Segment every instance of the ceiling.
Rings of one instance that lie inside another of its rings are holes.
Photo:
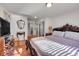
[[[61,14],[72,12],[78,10],[79,10],[79,3],[53,3],[52,7],[48,8],[47,8],[45,3],[0,3],[0,6],[3,7],[9,11],[15,13],[29,15],[34,17],[35,16],[36,16],[40,18],[51,17],[59,16]]]

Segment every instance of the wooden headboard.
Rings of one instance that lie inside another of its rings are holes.
[[[54,27],[53,31],[70,31],[75,32],[79,32],[79,27],[77,26],[75,26],[68,24],[65,25],[61,27],[55,28]]]

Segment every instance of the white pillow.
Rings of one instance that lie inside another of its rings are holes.
[[[54,31],[53,34],[55,36],[64,37],[64,32],[58,31]]]
[[[75,40],[78,40],[79,42],[79,33],[75,32],[71,32],[67,31],[65,32],[65,36],[63,37],[73,39]]]

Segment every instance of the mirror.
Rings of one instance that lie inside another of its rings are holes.
[[[17,23],[19,29],[23,29],[25,25],[25,22],[22,20],[18,20]]]

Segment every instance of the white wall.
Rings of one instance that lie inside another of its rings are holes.
[[[19,15],[11,14],[11,18],[10,16],[11,20],[10,23],[11,27],[10,25],[11,35],[14,35],[16,37],[17,32],[22,32],[20,31],[25,32],[25,36],[27,36],[25,38],[27,39],[28,32],[27,29],[28,31],[27,22],[27,17],[24,17]],[[18,28],[17,23],[18,20],[24,20],[25,22],[25,27],[21,30]]]
[[[9,22],[10,22],[9,13],[7,10],[1,7],[0,8],[0,17]]]
[[[65,14],[58,17],[52,18],[52,24],[53,28],[56,27],[62,26],[67,23],[71,25],[78,26],[79,26],[79,11],[73,11],[75,12]]]
[[[59,27],[60,27],[68,23],[68,24],[76,26],[79,26],[79,9],[78,11],[74,11],[70,13],[66,13],[56,17],[52,18],[47,18],[43,19],[45,20],[45,33],[49,32],[48,31],[48,28],[51,24],[52,26],[52,28]]]
[[[43,21],[45,22],[45,29],[44,29],[46,34],[47,32],[48,34],[48,27],[52,25],[52,20],[49,18],[44,18],[46,19],[41,19],[40,22]]]

